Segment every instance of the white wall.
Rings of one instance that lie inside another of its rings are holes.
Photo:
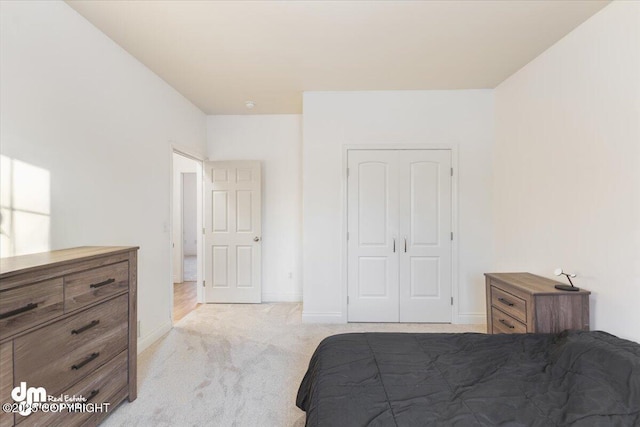
[[[303,317],[304,321],[341,322],[346,321],[346,297],[343,279],[343,247],[346,230],[343,226],[344,199],[343,186],[343,145],[350,144],[402,143],[407,144],[458,144],[459,223],[454,225],[459,253],[458,263],[459,269],[458,280],[460,295],[454,295],[458,312],[454,312],[454,321],[484,323],[484,272],[491,270],[493,258],[492,190],[493,122],[493,95],[491,90],[466,90],[462,91],[413,91],[305,93],[303,100],[303,219],[303,264],[304,302]]]
[[[183,212],[182,217],[183,227],[183,254],[186,256],[197,256],[197,250],[197,189],[196,172],[191,173],[187,173],[183,175],[182,197],[183,203]]]
[[[205,118],[204,114],[64,3],[56,1],[0,2],[1,19],[0,24],[0,135],[2,155],[46,170],[50,178],[50,194],[41,194],[43,198],[50,197],[50,248],[54,249],[83,245],[139,245],[139,293],[138,310],[142,337],[139,344],[141,350],[170,327],[171,300],[170,287],[170,222],[171,142],[202,153],[205,145]]]
[[[261,160],[263,169],[262,250],[262,301],[298,301],[302,300],[301,266],[301,115],[248,115],[244,116],[209,116],[207,124],[208,156],[210,160]]]
[[[613,2],[495,89],[496,105],[495,188],[496,266],[499,270],[524,270],[550,277],[555,266],[579,274],[574,283],[591,291],[591,327],[640,341],[640,132],[640,2]]]

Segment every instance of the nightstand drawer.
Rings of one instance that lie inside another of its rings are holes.
[[[492,333],[526,333],[527,329],[526,325],[520,322],[502,311],[492,307],[491,309],[493,329]]]
[[[128,263],[127,261],[93,269],[70,275],[65,276],[64,283],[65,298],[64,305],[65,313],[118,293],[128,290],[129,285],[128,276],[129,272]]]
[[[15,339],[14,346],[15,378],[46,389],[48,394],[56,395],[106,362],[126,348],[128,343],[128,295],[125,294],[66,319],[57,322],[24,336]]]
[[[108,407],[107,412],[115,411],[115,402],[111,401],[116,394],[126,387],[128,378],[127,373],[127,352],[125,351],[115,357],[86,378],[82,380],[62,393],[66,396],[81,396],[91,403],[97,405],[108,402],[112,405]],[[16,419],[20,426],[34,426],[65,427],[80,425],[94,414],[90,412],[79,412],[71,413],[63,410],[62,415],[52,412],[35,412],[27,417],[16,416]]]
[[[526,301],[518,297],[500,289],[495,286],[491,286],[491,305],[508,314],[523,323],[526,323],[527,313]]]
[[[44,281],[34,284],[10,289],[0,292],[0,339],[7,337],[63,314],[63,282],[62,278]]]

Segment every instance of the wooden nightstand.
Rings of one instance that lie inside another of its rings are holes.
[[[590,292],[583,289],[576,292],[561,291],[553,287],[561,282],[528,273],[485,273],[486,281],[487,313],[487,330],[488,334],[505,333],[551,333],[560,332],[566,329],[581,330],[589,330],[589,298]]]

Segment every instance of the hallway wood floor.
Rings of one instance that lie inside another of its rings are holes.
[[[185,256],[183,260],[183,278],[184,282],[180,283],[174,283],[174,295],[173,318],[174,323],[180,320],[198,306],[197,299],[197,282],[197,258],[194,256]]]
[[[195,281],[191,282],[174,283],[174,296],[173,319],[174,323],[178,321],[200,305],[197,302],[197,292],[196,287],[197,283]]]

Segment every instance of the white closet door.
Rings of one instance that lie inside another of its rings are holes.
[[[390,150],[354,150],[348,152],[348,232],[348,320],[352,322],[399,322],[398,260],[399,243],[398,238],[398,153]]]
[[[404,150],[399,152],[400,187],[399,192],[400,217],[399,234],[402,238],[400,257],[400,322],[451,322],[451,172],[451,150]]]
[[[261,166],[259,161],[226,161],[224,162],[205,162],[205,275],[206,281],[205,296],[206,302],[233,303],[261,303]]]

